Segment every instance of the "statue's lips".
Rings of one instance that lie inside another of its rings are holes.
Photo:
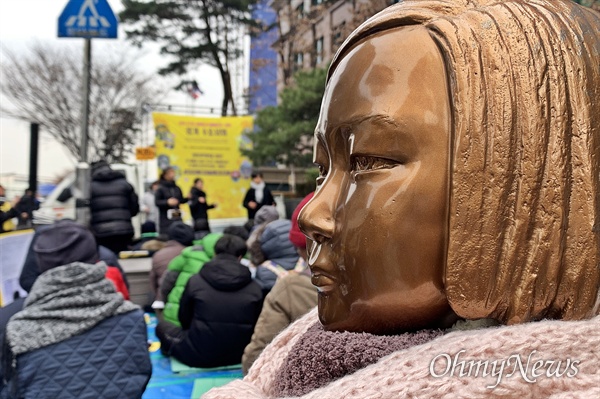
[[[320,293],[326,293],[334,290],[336,283],[335,279],[327,275],[317,272],[312,274],[311,281],[313,285],[317,287]]]

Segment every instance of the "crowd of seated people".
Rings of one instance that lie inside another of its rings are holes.
[[[244,202],[251,216],[244,231],[234,227],[215,234],[196,221],[196,231],[178,224],[179,204],[185,201],[171,167],[164,171],[154,199],[160,231],[173,245],[148,235],[140,248],[155,241],[153,277],[161,352],[195,368],[241,365],[248,377],[211,390],[204,399],[255,398],[523,397],[600,398],[598,343],[600,339],[600,200],[598,195],[600,160],[600,63],[600,14],[567,0],[423,1],[404,0],[373,16],[345,40],[330,65],[314,150],[320,173],[318,194],[289,220],[279,219],[260,174],[253,174],[252,188]],[[104,163],[92,164],[91,230],[67,220],[35,232],[20,281],[28,296],[0,309],[0,398],[141,398],[152,373],[143,311],[128,300],[128,282],[114,255],[131,239],[130,217],[138,212],[133,190]],[[306,242],[297,225],[312,239],[310,254],[314,282],[320,287],[319,306],[306,269]],[[17,215],[11,204],[0,201],[0,233],[9,228],[3,223]],[[118,215],[119,229],[104,217]],[[463,370],[478,365],[474,375]]]
[[[297,222],[279,218],[276,208],[268,206],[261,209],[252,224],[228,227],[221,233],[212,233],[204,223],[196,222],[194,228],[180,221],[171,223],[166,237],[157,235],[153,221],[144,222],[141,237],[129,244],[129,250],[146,250],[151,256],[152,267],[149,280],[153,305],[145,310],[156,312],[159,320],[156,333],[160,340],[162,353],[192,367],[215,367],[241,364],[243,356],[245,372],[267,344],[286,326],[316,305],[316,290],[312,287],[305,264],[306,237],[298,230]],[[113,353],[109,346],[117,344],[133,354],[134,364],[127,359],[124,373],[114,375],[113,392],[97,392],[97,397],[141,397],[151,375],[146,332],[142,309],[129,301],[129,285],[117,254],[98,244],[93,232],[72,220],[63,220],[37,229],[31,242],[20,277],[20,284],[29,295],[0,309],[0,336],[3,347],[0,369],[3,397],[37,394],[44,384],[41,372],[52,373],[51,367],[41,364],[58,353],[76,352],[86,347],[107,345],[107,353]],[[99,385],[90,377],[88,382],[58,389],[55,394],[85,395]],[[83,370],[64,368],[60,378],[82,372],[92,377],[91,369],[101,371],[106,368],[108,359],[101,359]],[[20,332],[38,322],[33,320],[40,320],[41,326],[26,343],[21,343]],[[84,301],[90,320],[84,323],[75,322],[79,301]],[[104,339],[116,330],[128,330],[128,339],[117,343]],[[67,331],[50,340],[43,334],[47,327]]]
[[[215,367],[242,364],[245,373],[267,344],[289,324],[316,306],[317,292],[310,282],[309,272],[306,266],[306,239],[300,231],[296,220],[301,207],[311,198],[310,194],[298,207],[291,220],[281,219],[274,206],[265,206],[258,211],[250,229],[245,226],[230,226],[221,233],[209,233],[186,248],[170,262],[161,280],[158,297],[164,299],[164,310],[158,312],[160,321],[157,327],[157,335],[161,342],[161,350],[164,355],[173,357],[190,367]],[[163,304],[159,303],[156,307],[160,309]]]

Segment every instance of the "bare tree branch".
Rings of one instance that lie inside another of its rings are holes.
[[[80,120],[82,77],[81,54],[71,48],[55,47],[33,43],[26,54],[2,50],[4,54],[0,68],[3,77],[0,83],[0,90],[10,103],[12,108],[2,108],[2,112],[17,118],[40,123],[51,136],[67,148],[74,157],[78,158],[80,153]],[[108,56],[96,57],[92,61],[89,125],[89,148],[90,160],[103,158],[111,162],[123,162],[133,150],[136,136],[140,129],[143,103],[156,102],[156,97],[164,93],[156,84],[152,76],[141,72],[136,65],[136,56],[124,50]]]

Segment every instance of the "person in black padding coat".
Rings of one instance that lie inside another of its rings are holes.
[[[253,173],[251,176],[252,180],[250,189],[246,193],[243,202],[243,206],[248,210],[248,219],[250,220],[254,219],[257,211],[262,207],[266,205],[276,205],[274,197],[264,181],[261,173]]]
[[[189,279],[181,299],[178,317],[182,328],[163,321],[158,324],[156,333],[161,342],[161,350],[165,355],[174,357],[186,365],[193,367],[216,367],[239,364],[245,347],[250,341],[254,328],[262,307],[263,295],[260,287],[251,277],[250,270],[239,262],[247,250],[244,240],[237,236],[223,235],[215,245],[216,256],[204,265],[200,271]]]
[[[185,201],[181,190],[176,184],[175,179],[176,175],[175,170],[171,167],[167,167],[161,174],[159,182],[159,186],[155,193],[155,203],[159,210],[159,223],[158,230],[161,235],[167,235],[169,227],[174,221],[181,220],[181,215],[179,209],[180,204]]]
[[[194,179],[194,184],[190,191],[189,199],[188,203],[193,220],[196,221],[203,219],[208,220],[208,210],[216,208],[217,204],[208,204],[206,194],[203,190],[203,180],[199,178]]]
[[[127,181],[123,173],[119,171],[114,171],[106,162],[102,160],[91,164],[91,173],[92,177],[90,199],[91,222],[90,227],[96,238],[98,244],[108,248],[116,254],[121,251],[126,250],[134,234],[134,230],[131,220],[139,211],[139,201],[134,189]]]

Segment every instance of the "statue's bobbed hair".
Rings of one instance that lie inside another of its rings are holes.
[[[406,0],[377,14],[351,34],[336,54],[329,71],[329,77],[350,49],[374,33],[406,25],[424,25],[440,50],[447,70],[452,118],[448,237],[445,283],[446,294],[453,309],[460,316],[469,319],[490,317],[509,324],[545,318],[566,319],[585,319],[597,314],[600,280],[600,14],[567,0],[493,0],[422,1]],[[390,62],[400,62],[405,55],[390,55]]]

